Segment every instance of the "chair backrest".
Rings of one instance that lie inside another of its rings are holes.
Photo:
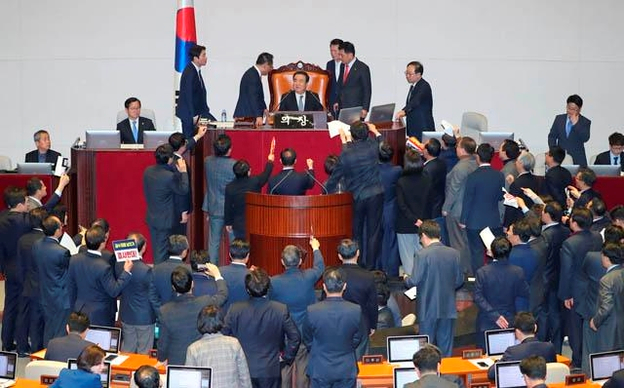
[[[0,170],[11,170],[12,168],[12,163],[11,159],[7,156],[0,155]]]
[[[488,132],[488,122],[486,117],[482,114],[475,112],[463,112],[460,128],[461,136],[468,136],[473,137],[475,141],[479,141],[479,132]]]
[[[561,165],[573,165],[573,158],[568,154],[567,153]]]
[[[403,317],[401,322],[401,326],[413,326],[416,320],[416,315],[412,313],[410,313]]]
[[[292,90],[293,84],[293,74],[297,71],[306,71],[310,77],[308,84],[308,90],[317,93],[324,109],[327,109],[328,92],[329,82],[329,73],[316,65],[298,61],[278,68],[271,71],[268,76],[269,87],[271,98],[269,110],[273,111],[277,110],[282,95]]]
[[[147,118],[151,120],[153,124],[155,129],[157,129],[157,126],[155,116],[155,112],[151,109],[145,108],[141,108],[141,112],[140,116],[143,117]],[[122,110],[117,113],[116,122],[116,124],[128,118],[128,116],[125,110]]]
[[[595,163],[596,157],[597,159],[598,154],[593,154],[595,155],[591,155],[591,157],[589,159],[589,165],[594,165]]]
[[[25,378],[39,381],[41,375],[45,375],[58,376],[61,370],[67,367],[67,363],[55,361],[43,360],[33,360],[26,365],[25,370]]]
[[[544,176],[545,174],[546,169],[545,152],[538,152],[533,154],[535,158],[535,166],[533,171],[534,175],[539,176]]]
[[[570,374],[570,370],[568,366],[562,363],[555,362],[551,362],[546,364],[547,370],[546,375],[546,379],[545,383],[547,384],[560,383],[565,382],[565,377]]]

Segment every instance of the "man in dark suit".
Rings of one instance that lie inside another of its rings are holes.
[[[170,282],[177,295],[174,299],[160,307],[159,314],[160,330],[158,344],[158,362],[166,362],[170,365],[184,365],[188,346],[201,337],[197,327],[197,317],[202,308],[209,304],[222,306],[228,297],[227,287],[217,266],[207,262],[206,273],[216,279],[218,291],[216,295],[195,297],[192,293],[192,275],[190,269],[180,265],[171,273]]]
[[[381,247],[376,261],[381,269],[389,276],[395,277],[399,275],[399,270],[400,262],[398,245],[395,226],[396,222],[397,202],[396,185],[401,175],[402,171],[401,166],[394,165],[392,159],[394,152],[392,147],[389,143],[384,141],[379,145],[379,163],[378,165],[380,177],[384,190],[384,198],[382,218],[382,236]]]
[[[185,260],[189,253],[189,245],[186,236],[180,235],[173,235],[168,238],[168,250],[169,256],[167,260],[157,264],[153,268],[153,281],[159,297],[161,304],[165,304],[175,297],[175,293],[171,285],[171,275],[175,268],[179,266],[185,266],[189,269],[191,269]]]
[[[624,170],[624,135],[618,132],[615,132],[609,136],[609,150],[601,153],[597,155],[595,160],[593,164],[598,165],[620,165],[623,172]]]
[[[311,380],[311,387],[355,387],[358,370],[357,365],[356,350],[362,338],[368,335],[362,332],[362,312],[360,306],[350,302],[343,298],[348,279],[351,285],[351,278],[340,268],[332,267],[323,273],[323,289],[326,295],[326,299],[307,308],[307,315],[304,321],[302,330],[304,343],[310,353],[310,357],[307,368],[307,373]]]
[[[71,311],[70,306],[68,274],[70,252],[59,244],[59,240],[63,234],[62,223],[56,216],[47,216],[42,223],[42,228],[46,237],[33,247],[33,254],[38,271],[41,302],[45,325],[44,324],[43,344],[46,348],[50,339],[64,335],[66,322]]]
[[[303,336],[303,324],[306,319],[308,307],[316,302],[314,286],[321,276],[325,268],[324,261],[320,248],[320,242],[312,236],[308,242],[313,251],[313,263],[312,267],[304,270],[300,269],[304,257],[301,249],[293,245],[288,245],[282,250],[281,261],[285,269],[284,273],[272,277],[269,298],[286,305],[299,331]],[[293,379],[293,372],[295,375],[295,387],[307,387],[309,383],[306,373],[308,362],[308,352],[305,346],[301,345],[298,350],[293,365],[282,366],[282,381],[284,386],[291,387]]]
[[[266,298],[271,282],[267,273],[262,269],[257,269],[246,275],[245,284],[247,291],[251,297],[249,300],[235,303],[230,308],[225,318],[225,324],[222,332],[238,339],[245,353],[253,386],[260,388],[281,388],[280,353],[283,349],[281,358],[285,364],[293,364],[301,339],[297,326],[291,318],[286,305]]]
[[[516,160],[515,165],[518,172],[518,176],[514,180],[509,187],[509,193],[515,197],[520,197],[529,209],[534,204],[533,200],[526,195],[522,189],[526,188],[530,189],[537,194],[539,186],[537,178],[532,174],[535,164],[535,157],[529,152],[523,151]],[[523,214],[521,209],[509,206],[505,206],[505,211],[503,223],[503,226],[507,228],[517,220],[522,218]]]
[[[593,219],[592,224],[590,228],[593,231],[600,233],[607,227],[611,225],[611,221],[607,213],[606,205],[602,199],[598,198],[594,198],[589,202],[588,207],[592,214]]]
[[[439,140],[431,137],[424,146],[423,153],[425,159],[424,168],[424,172],[431,178],[431,191],[432,203],[431,216],[435,219],[442,217],[442,207],[444,203],[445,197],[446,174],[447,168],[446,164],[443,160],[438,158],[441,151],[441,144]]]
[[[229,250],[229,255],[231,262],[229,265],[220,267],[221,273],[228,287],[228,299],[222,308],[224,316],[232,304],[240,301],[244,301],[250,299],[245,286],[245,279],[249,271],[247,264],[249,260],[250,245],[247,241],[240,239],[235,239],[230,243]]]
[[[518,361],[530,356],[541,356],[548,362],[556,362],[556,352],[553,345],[548,342],[543,342],[538,340],[535,335],[538,329],[535,319],[531,313],[527,312],[520,312],[515,315],[513,324],[515,331],[515,336],[519,344],[508,347],[499,361]],[[490,380],[494,380],[495,374],[495,367],[493,364],[488,371],[488,376]]]
[[[523,269],[525,279],[529,285],[530,294],[528,298],[520,298],[516,303],[517,308],[522,310],[529,311],[530,304],[529,300],[538,300],[541,292],[541,276],[536,273],[538,268],[539,262],[537,252],[530,247],[529,242],[531,235],[531,228],[529,222],[526,218],[522,218],[513,223],[508,229],[506,234],[508,239],[512,245],[512,249],[509,256],[509,263]]]
[[[45,354],[44,359],[66,363],[69,358],[76,359],[85,348],[95,344],[90,341],[84,340],[89,329],[90,323],[88,316],[81,312],[72,312],[69,316],[66,327],[67,332],[67,336],[54,338],[48,344]]]
[[[420,228],[420,241],[424,248],[416,253],[415,263],[411,277],[406,278],[407,287],[416,286],[418,291],[418,313],[420,333],[429,335],[430,342],[438,346],[446,358],[452,355],[454,326],[457,315],[457,311],[455,303],[455,292],[463,283],[463,274],[460,263],[459,252],[452,248],[444,246],[440,241],[440,227],[434,220],[425,220]]]
[[[560,252],[561,265],[558,296],[560,300],[564,302],[564,308],[563,313],[572,352],[572,366],[577,368],[582,366],[582,334],[583,318],[582,314],[585,308],[586,283],[581,275],[581,266],[587,252],[600,250],[602,243],[602,237],[597,233],[590,231],[592,219],[591,213],[588,209],[576,208],[572,213],[570,220],[570,228],[573,234],[563,242]]]
[[[135,261],[131,271],[132,275],[128,283],[121,292],[120,297],[119,319],[122,324],[122,337],[121,352],[148,354],[154,343],[154,327],[158,310],[161,305],[153,280],[152,268],[144,263],[142,259],[147,247],[145,236],[139,233],[131,233],[126,237],[137,242],[140,259]],[[118,262],[115,267],[116,278],[123,276],[125,263]]]
[[[422,140],[422,132],[426,130],[431,131],[436,130],[432,113],[433,102],[431,86],[422,76],[424,69],[423,65],[417,61],[413,61],[407,64],[405,72],[406,79],[410,86],[405,105],[396,115],[397,120],[406,116],[407,132],[407,137],[415,136],[418,140]]]
[[[206,88],[201,72],[201,68],[207,64],[207,60],[206,47],[199,45],[195,45],[189,49],[190,61],[182,73],[180,80],[180,84],[179,95],[176,107],[176,116],[181,120],[183,133],[187,138],[191,138],[194,134],[195,126],[200,118],[207,118],[214,121],[215,117],[210,113],[210,109],[207,105]],[[193,148],[192,144],[189,148]]]
[[[372,91],[370,71],[368,66],[355,57],[355,48],[352,42],[343,42],[339,47],[339,51],[341,56],[341,60],[344,65],[344,69],[342,73],[340,92],[338,101],[339,109],[361,106],[362,109],[360,117],[364,119],[369,111]]]
[[[123,103],[128,116],[129,117],[117,123],[117,129],[120,133],[120,140],[121,144],[143,144],[143,135],[145,131],[156,131],[152,120],[140,116],[141,108],[141,101],[135,97],[130,97]]]
[[[34,139],[36,150],[28,152],[25,156],[25,162],[30,163],[52,163],[52,169],[54,170],[57,160],[57,158],[62,155],[58,152],[51,149],[51,143],[49,133],[45,130],[40,130],[34,133]]]
[[[176,195],[174,202],[174,217],[178,217],[180,221],[174,221],[174,225],[172,229],[172,233],[177,234],[186,235],[189,216],[192,211],[192,190],[189,189],[188,193],[181,195]],[[189,147],[189,143],[183,133],[175,132],[168,139],[168,143],[172,146],[173,152],[173,160],[174,164],[183,157]],[[195,141],[202,137],[205,132],[203,125],[194,137]],[[192,173],[188,164],[186,173],[190,185]]]
[[[266,76],[273,68],[273,55],[264,51],[258,57],[255,65],[248,69],[243,75],[240,82],[239,95],[233,118],[247,118],[251,117],[255,118],[255,124],[257,128],[263,125],[263,118],[267,109],[261,79],[262,76]]]
[[[336,38],[331,40],[330,45],[330,54],[332,59],[327,62],[326,66],[326,70],[329,74],[328,97],[328,108],[333,117],[337,118],[339,114],[338,105],[337,106],[340,93],[341,82],[339,81],[342,79],[344,68],[341,58],[339,48],[342,43],[343,45],[343,40]]]
[[[577,172],[574,180],[575,186],[567,186],[571,196],[567,200],[568,208],[586,208],[590,201],[594,198],[602,198],[600,193],[593,189],[593,185],[596,180],[596,175],[594,171],[589,168],[580,168]]]
[[[143,184],[144,194],[147,206],[146,221],[149,227],[153,250],[153,262],[157,264],[167,259],[167,239],[173,232],[174,224],[179,222],[181,216],[174,214],[176,196],[186,195],[189,191],[189,178],[187,174],[187,167],[184,159],[178,159],[174,168],[173,161],[173,148],[168,144],[163,144],[158,147],[155,152],[156,165],[146,168],[143,174]]]
[[[456,388],[459,386],[455,382],[451,381],[450,376],[440,376],[439,372],[441,364],[442,355],[439,349],[432,345],[426,344],[413,355],[413,361],[418,378],[419,379],[411,383],[405,384],[403,388],[427,388],[431,387],[442,388]]]
[[[51,211],[60,201],[63,190],[69,183],[70,179],[68,175],[64,174],[60,176],[58,185],[55,191],[46,202],[44,205],[41,201],[48,195],[46,186],[44,183],[39,177],[33,177],[28,180],[26,186],[27,195],[26,203],[28,212],[29,211],[37,207],[44,207],[47,212]]]
[[[293,75],[293,90],[282,95],[277,110],[280,111],[323,111],[324,108],[319,98],[318,94],[307,90],[307,86],[310,78],[307,72],[303,71],[296,71]]]
[[[530,285],[529,311],[533,314],[539,327],[543,328],[538,335],[538,339],[545,340],[546,334],[548,327],[548,300],[547,295],[549,286],[546,269],[548,258],[548,246],[546,241],[542,236],[542,225],[541,220],[538,215],[534,215],[534,213],[528,213],[525,219],[528,223],[530,228],[530,237],[528,244],[531,249],[535,254],[537,259],[537,266],[535,270],[535,274]]]
[[[306,190],[311,189],[314,183],[313,159],[306,159],[307,167],[309,171],[306,173],[295,172],[294,168],[296,161],[296,153],[294,149],[290,148],[285,148],[280,155],[280,160],[283,167],[282,171],[268,180],[268,193],[278,195],[305,195]]]
[[[567,197],[565,191],[566,187],[572,184],[572,177],[570,171],[560,166],[565,157],[565,150],[558,146],[552,146],[545,156],[546,164],[548,168],[540,191],[541,194],[550,196],[561,205],[562,209],[566,207],[566,201]]]
[[[568,154],[572,156],[574,164],[583,166],[587,166],[587,160],[584,145],[590,138],[590,131],[591,121],[580,114],[583,103],[582,98],[575,94],[568,97],[566,101],[566,114],[557,115],[548,134],[548,143],[549,147],[557,145],[563,148]]]
[[[613,373],[612,377],[608,380],[607,380],[603,386],[605,388],[624,388],[624,369],[621,369]]]
[[[489,143],[483,143],[478,146],[476,151],[478,168],[467,177],[465,185],[460,223],[460,227],[465,228],[470,253],[472,272],[473,274],[483,265],[485,248],[479,234],[482,229],[488,226],[495,236],[502,235],[499,211],[499,203],[503,198],[502,188],[505,183],[503,175],[500,171],[494,170],[490,164],[495,152],[494,148]]]
[[[134,264],[131,260],[126,260],[123,266],[123,271],[116,280],[113,270],[108,261],[101,256],[107,241],[106,235],[102,227],[96,226],[88,229],[85,236],[87,247],[87,251],[72,256],[69,267],[69,273],[68,286],[70,298],[70,304],[74,311],[84,311],[89,317],[91,323],[95,325],[114,326],[116,307],[116,298],[130,281],[132,275],[131,270]]]

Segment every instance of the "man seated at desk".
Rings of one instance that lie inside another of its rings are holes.
[[[25,156],[25,163],[52,163],[52,169],[54,169],[57,161],[57,157],[62,155],[60,153],[51,149],[51,142],[49,134],[46,130],[40,130],[34,133],[34,139],[35,145],[37,149],[27,153]]]
[[[624,135],[618,132],[615,132],[609,136],[609,150],[601,153],[597,155],[594,164],[597,165],[620,165],[623,172],[624,170]]]
[[[125,109],[128,117],[117,124],[117,129],[120,133],[120,142],[123,144],[143,144],[143,135],[144,131],[154,131],[155,129],[152,120],[140,116],[141,110],[141,101],[135,97],[129,97],[124,103]]]
[[[304,71],[296,71],[293,76],[293,90],[290,91],[282,95],[280,103],[277,110],[280,111],[323,111],[324,107],[320,101],[318,94],[307,90],[307,86],[310,78],[308,73]]]
[[[528,312],[518,312],[514,318],[515,336],[520,343],[509,347],[507,349],[499,361],[518,361],[530,356],[541,356],[548,362],[556,362],[556,352],[552,343],[539,341],[535,336],[537,329],[536,321],[532,314]],[[488,370],[488,377],[491,381],[495,379],[495,367],[493,364]]]

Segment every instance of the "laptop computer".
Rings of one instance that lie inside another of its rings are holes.
[[[404,368],[398,367],[393,369],[393,388],[403,388],[407,384],[415,381],[419,379],[414,367],[408,368]]]
[[[111,385],[111,364],[108,362],[104,362],[105,368],[101,374],[100,373],[102,387],[105,388],[109,388]],[[75,359],[68,359],[67,364],[67,368],[71,370],[76,370],[78,369],[77,360]]]
[[[163,144],[167,144],[169,137],[175,132],[155,131],[144,131],[143,135],[143,139],[144,149],[155,149],[159,146]]]
[[[497,152],[502,144],[506,139],[514,139],[514,132],[479,132],[480,140],[480,144],[485,143],[489,143]]]
[[[52,170],[52,163],[17,163],[17,174],[34,174],[51,175],[53,171]]]
[[[0,388],[10,387],[16,384],[15,378],[17,366],[17,360],[18,356],[17,353],[13,352],[0,351]]]
[[[173,365],[169,365],[167,368],[167,376],[166,387],[187,387],[210,388],[212,386],[211,382],[212,368],[206,367],[198,367]],[[180,385],[180,382],[184,382],[184,385]]]
[[[406,336],[389,336],[386,338],[387,350],[387,357],[388,363],[397,364],[401,367],[413,367],[413,355],[423,346],[429,342],[429,338],[428,335],[410,335]]]
[[[91,325],[87,331],[85,339],[94,343],[108,353],[104,361],[112,361],[117,358],[121,342],[121,328]]]
[[[621,172],[621,166],[617,165],[590,165],[587,167],[594,171],[594,173],[598,176],[620,176]]]
[[[615,351],[605,352],[590,354],[589,356],[591,381],[598,382],[611,378],[614,372],[624,368],[624,350],[617,350]]]
[[[361,105],[356,107],[346,108],[341,109],[338,118],[338,120],[344,123],[349,125],[356,121],[358,121],[362,118],[360,118],[361,110],[363,109]]]
[[[120,132],[113,130],[86,130],[86,147],[89,149],[120,149]]]
[[[495,372],[496,388],[516,388],[527,387],[523,377],[519,366],[521,361],[511,361],[509,362],[499,362],[495,364]]]
[[[372,107],[370,113],[369,122],[376,124],[377,123],[383,123],[392,122],[394,114],[395,107],[395,103],[388,104],[380,105]]]
[[[518,343],[515,336],[515,328],[509,328],[507,329],[503,329],[489,330],[485,331],[484,335],[485,339],[486,354],[490,357],[496,358],[502,356],[509,346],[512,346]]]

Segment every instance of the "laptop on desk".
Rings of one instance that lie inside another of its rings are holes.
[[[515,328],[509,328],[505,329],[488,330],[484,332],[485,340],[486,354],[491,358],[496,360],[501,358],[509,346],[512,346],[518,343],[515,336]]]
[[[591,380],[599,384],[603,384],[612,376],[614,372],[624,368],[624,350],[615,350],[617,351],[604,352],[591,354],[589,355]]]
[[[52,175],[53,171],[52,170],[52,163],[40,163],[34,162],[36,163],[17,163],[17,174],[33,174]]]
[[[520,361],[512,361],[508,362],[499,362],[495,364],[495,368],[496,388],[519,388],[526,387],[526,384],[520,370]]]
[[[101,377],[101,383],[103,388],[109,388],[111,385],[111,364],[108,362],[104,362],[105,367],[103,371],[100,375]],[[77,360],[75,359],[68,359],[67,364],[67,368],[71,370],[77,370],[78,368]]]
[[[17,366],[17,353],[13,352],[0,351],[0,388],[10,387],[16,384],[15,378]]]
[[[206,367],[185,366],[173,365],[169,365],[167,368],[167,376],[166,387],[171,388],[198,387],[196,388],[211,388],[212,374],[212,368]]]
[[[120,132],[115,130],[86,130],[86,145],[87,149],[120,149]]]
[[[361,120],[361,116],[362,106],[356,106],[358,107],[345,108],[341,109],[338,118],[338,120],[346,124],[351,125],[353,122]]]
[[[393,388],[403,388],[407,384],[415,381],[419,379],[419,378],[414,367],[409,368],[405,367],[405,368],[401,367],[397,367],[393,369]]]
[[[401,367],[413,367],[413,355],[423,346],[429,342],[429,338],[428,335],[410,335],[406,336],[388,336],[386,340],[387,342],[387,359],[389,364],[396,364]]]
[[[374,124],[381,123],[385,123],[392,122],[395,108],[395,104],[393,103],[388,104],[380,105],[372,107],[370,113],[369,122]]]
[[[155,149],[159,146],[163,144],[168,144],[168,138],[175,132],[157,131],[144,131],[143,135],[143,139],[144,149]]]
[[[121,328],[91,325],[88,330],[85,339],[94,343],[101,347],[105,351],[107,352],[105,361],[110,362],[114,365],[118,365],[124,362],[129,357],[125,355],[119,355],[120,346],[122,337],[121,332]]]

